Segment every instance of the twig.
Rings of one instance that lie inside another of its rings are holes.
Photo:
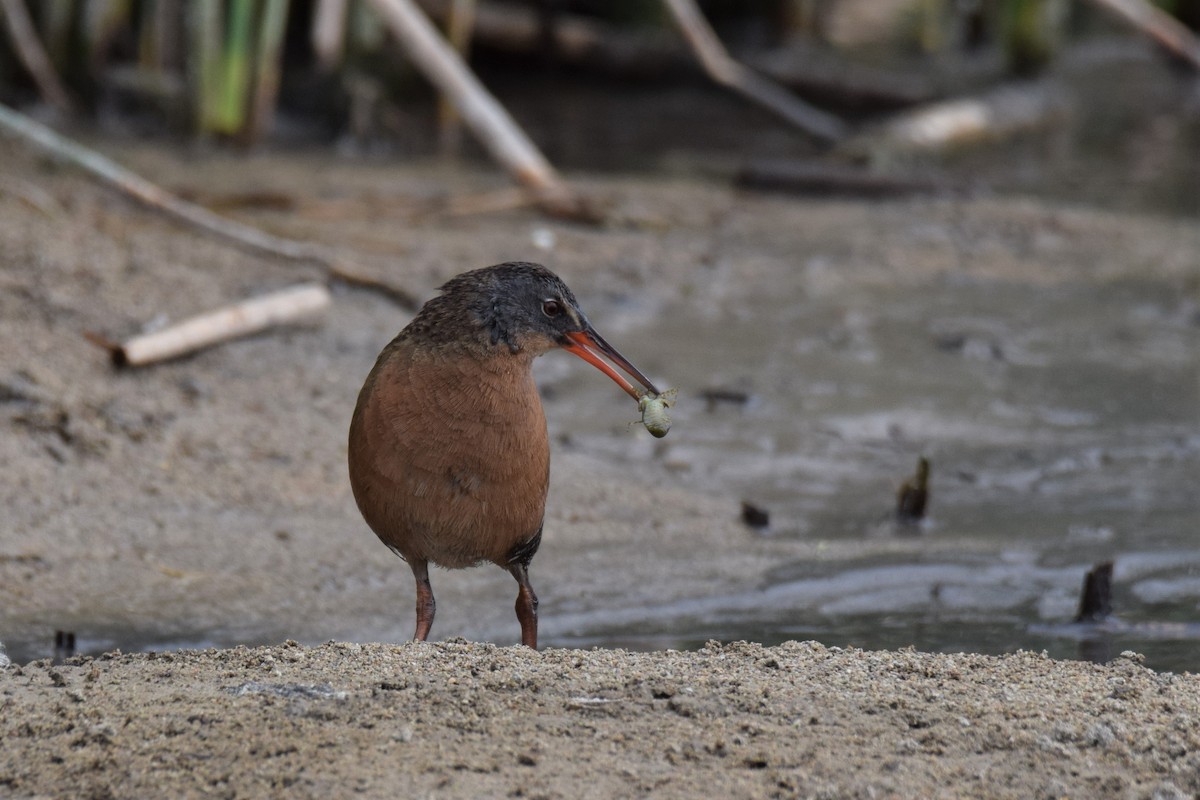
[[[1178,56],[1186,60],[1196,69],[1200,69],[1200,40],[1183,24],[1166,12],[1144,0],[1092,0],[1095,4],[1112,12],[1151,37]]]
[[[52,63],[41,43],[23,0],[0,0],[0,9],[4,13],[15,50],[24,67],[28,70],[44,99],[63,112],[70,113],[73,107],[70,97],[55,71]]]
[[[844,122],[835,116],[807,104],[773,81],[758,74],[731,58],[693,0],[663,0],[706,71],[715,82],[738,92],[813,136],[826,141],[836,141],[846,136],[847,128]]]
[[[322,284],[303,284],[189,318],[175,325],[150,333],[136,336],[120,344],[109,346],[113,363],[118,366],[141,366],[163,361],[200,350],[214,344],[251,334],[275,326],[297,321],[326,309],[331,301],[329,290]],[[99,337],[88,337],[97,342]]]
[[[279,237],[215,214],[204,208],[180,199],[111,160],[68,139],[0,103],[0,128],[80,168],[149,207],[167,214],[203,231],[251,250],[295,261],[323,266],[331,278],[362,286],[378,284],[383,285],[384,281],[364,278],[330,249],[318,244]],[[390,287],[386,294],[393,299],[404,297],[411,301],[402,303],[405,307],[416,308],[416,301],[412,293],[399,287]]]
[[[485,88],[424,14],[409,0],[371,0],[371,3],[406,49],[413,62],[448,100],[455,106],[483,145],[518,181],[536,191],[542,199],[543,207],[556,213],[570,213],[580,205],[578,199],[537,148],[494,97]]]

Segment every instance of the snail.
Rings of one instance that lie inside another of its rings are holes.
[[[642,423],[651,434],[657,438],[662,438],[669,432],[671,425],[669,409],[674,406],[678,391],[674,387],[660,394],[646,392],[639,397],[638,407],[642,414]]]

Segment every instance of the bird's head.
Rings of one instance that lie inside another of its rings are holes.
[[[605,357],[654,394],[658,392],[648,378],[595,331],[569,288],[558,276],[541,265],[525,262],[510,262],[459,274],[441,287],[442,296],[427,304],[430,313],[429,328],[454,307],[468,311],[476,339],[484,339],[489,348],[505,348],[508,352],[531,358],[556,348],[561,348],[581,358],[606,374],[635,399],[643,394],[609,364]]]

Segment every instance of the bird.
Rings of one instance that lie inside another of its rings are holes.
[[[537,650],[538,600],[529,579],[529,566],[541,543],[549,478],[550,451],[545,414],[532,373],[532,360],[552,350],[563,349],[597,367],[633,398],[660,394],[648,378],[596,332],[568,286],[548,268],[531,262],[508,262],[466,272],[449,279],[380,353],[359,394],[349,427],[348,462],[351,489],[364,520],[386,546],[408,563],[416,584],[416,641],[425,641],[434,621],[436,603],[429,576],[429,564],[454,569],[492,563],[509,571],[519,584],[515,607],[523,645]],[[646,391],[638,389],[608,361],[637,381]]]

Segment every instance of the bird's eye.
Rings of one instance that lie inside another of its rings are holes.
[[[562,305],[557,299],[547,299],[543,301],[542,308],[544,314],[549,317],[555,317],[560,315],[563,310]]]

